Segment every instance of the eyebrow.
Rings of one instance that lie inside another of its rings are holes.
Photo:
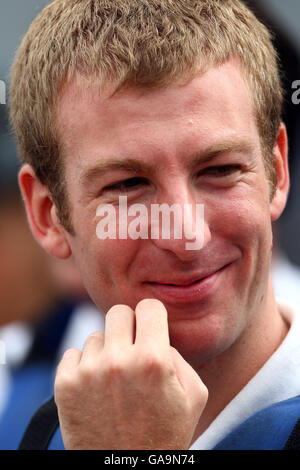
[[[153,175],[157,173],[156,167],[132,158],[112,158],[107,161],[99,162],[93,166],[85,170],[80,179],[80,183],[84,184],[89,183],[107,173],[115,171],[125,171],[130,173]],[[249,140],[241,138],[231,138],[219,143],[213,144],[204,150],[197,153],[191,158],[188,166],[192,168],[200,163],[204,164],[207,163],[219,154],[231,152],[245,152],[249,153],[253,151],[254,147],[252,143]]]
[[[219,155],[227,153],[238,152],[249,153],[253,152],[254,148],[253,143],[249,140],[245,138],[229,138],[219,143],[213,144],[209,146],[204,150],[194,155],[190,162],[189,167],[194,167],[200,163],[205,164],[209,162]]]

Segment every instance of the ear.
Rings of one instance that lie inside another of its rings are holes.
[[[26,164],[21,169],[19,173],[19,184],[22,193],[31,230],[38,243],[50,254],[61,259],[65,259],[71,256],[71,249],[67,240],[66,233],[64,229],[60,223],[56,212],[56,208],[53,202],[48,188],[42,184],[36,176],[34,171],[31,166]]]
[[[270,204],[270,208],[271,220],[274,221],[278,219],[282,213],[286,205],[287,200],[290,186],[289,172],[288,165],[288,142],[286,129],[285,125],[281,123],[277,140],[276,144],[273,150],[274,162],[276,170],[277,178],[277,186],[274,195]]]

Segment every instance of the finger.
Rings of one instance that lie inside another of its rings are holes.
[[[102,350],[104,345],[104,333],[102,332],[95,332],[90,334],[86,340],[84,345],[80,362],[80,364],[84,364],[91,361],[93,362],[95,357],[99,355],[99,354]]]
[[[57,368],[57,373],[58,373],[70,370],[74,370],[78,365],[80,361],[82,353],[79,349],[75,348],[70,348],[65,351],[59,364]]]
[[[115,305],[107,312],[105,322],[105,348],[112,348],[118,347],[119,349],[133,344],[134,340],[135,330],[135,313],[129,306],[125,305]]]
[[[79,365],[82,353],[79,349],[73,348],[65,351],[59,364],[57,368],[54,387],[55,391],[55,399],[59,395],[61,391],[64,392],[64,388],[66,383],[71,383],[74,376],[74,372]]]
[[[137,304],[136,309],[136,337],[135,342],[137,345],[154,348],[153,346],[166,349],[169,348],[170,343],[169,339],[168,318],[167,311],[163,303],[156,299],[144,299]]]

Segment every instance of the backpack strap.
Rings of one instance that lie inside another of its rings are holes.
[[[284,450],[300,450],[300,418],[299,418],[294,427],[283,449]]]
[[[53,397],[42,405],[35,414],[31,420],[27,428],[20,444],[18,450],[47,450],[49,444],[55,432],[59,425],[57,409],[54,399]]]

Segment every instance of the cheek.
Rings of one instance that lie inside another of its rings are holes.
[[[265,188],[251,189],[247,191],[242,188],[233,191],[223,198],[213,202],[211,209],[212,219],[211,228],[216,234],[220,233],[225,237],[241,243],[246,247],[258,244],[264,240],[269,240],[271,232],[271,221],[270,216],[268,194]]]
[[[262,198],[256,190],[255,197],[252,194],[247,197],[241,195],[232,199],[228,198],[215,207],[215,212],[216,216],[211,223],[212,237],[220,238],[225,244],[237,247],[241,255],[240,263],[241,275],[240,283],[243,279],[249,279],[249,276],[253,277],[258,277],[269,268],[272,246],[272,230],[270,218],[268,200],[262,196]]]
[[[138,242],[130,240],[99,240],[95,235],[90,243],[86,245],[86,249],[78,249],[75,251],[81,255],[76,260],[79,266],[81,276],[84,281],[86,289],[93,300],[102,310],[106,311],[115,304],[122,303],[129,304],[134,288],[134,264],[136,259],[138,248]]]

